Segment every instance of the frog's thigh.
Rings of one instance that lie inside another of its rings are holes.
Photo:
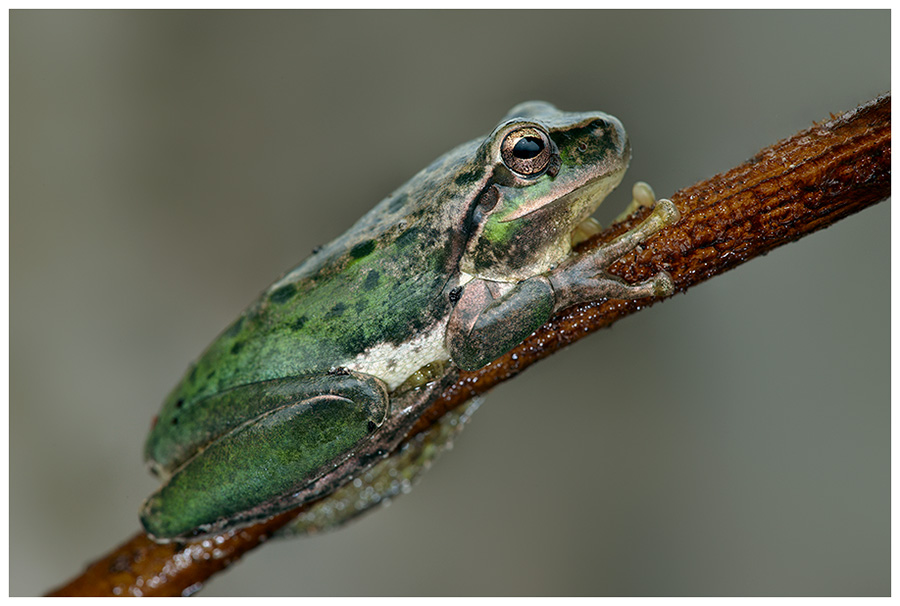
[[[379,379],[359,373],[286,378],[273,382],[272,388],[284,395],[295,394],[297,398],[288,398],[289,403],[243,423],[210,444],[186,463],[145,503],[141,513],[142,522],[149,534],[159,538],[174,537],[229,519],[248,520],[259,519],[278,512],[270,505],[280,498],[300,490],[317,477],[324,466],[347,453],[382,423],[388,411],[388,391]],[[326,392],[310,393],[310,385],[322,386],[323,382],[331,387]]]

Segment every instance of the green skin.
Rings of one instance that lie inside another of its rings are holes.
[[[632,286],[603,272],[614,260],[679,217],[669,201],[661,201],[643,224],[590,255],[571,255],[571,233],[623,178],[631,152],[621,123],[604,113],[565,113],[546,103],[532,102],[514,107],[488,137],[463,144],[432,163],[364,216],[348,232],[316,252],[273,285],[207,348],[166,400],[145,445],[145,457],[164,485],[145,502],[140,517],[149,535],[160,541],[220,533],[267,517],[331,493],[394,450],[413,423],[459,371],[480,368],[513,348],[560,309],[575,303],[604,298],[630,298],[671,295],[672,282],[666,273]],[[533,148],[516,149],[514,157],[504,156],[504,146],[543,133],[542,156],[532,160]]]

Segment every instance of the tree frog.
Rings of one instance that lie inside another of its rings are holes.
[[[673,282],[665,271],[640,284],[631,284],[604,272],[612,262],[679,218],[674,204],[660,199],[644,222],[592,253],[573,254],[573,240],[592,230],[589,216],[622,179],[630,159],[630,146],[621,122],[602,112],[568,113],[540,101],[515,106],[487,136],[462,145],[443,155],[383,200],[339,238],[322,247],[266,290],[191,366],[164,403],[146,442],[145,457],[163,485],[143,503],[140,519],[149,536],[161,541],[216,534],[246,525],[334,492],[391,456],[419,416],[461,370],[476,370],[503,355],[563,308],[581,302],[607,298],[663,297],[672,294]],[[635,201],[653,205],[652,191],[635,187]]]

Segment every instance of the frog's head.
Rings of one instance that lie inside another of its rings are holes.
[[[462,271],[481,278],[504,281],[517,281],[547,271],[567,256],[571,249],[571,234],[578,224],[593,213],[605,196],[620,183],[630,159],[630,146],[621,123],[614,117],[601,112],[579,113],[562,112],[544,102],[529,102],[515,106],[478,149],[479,161],[488,167],[490,176],[471,204],[469,235],[461,265]]]

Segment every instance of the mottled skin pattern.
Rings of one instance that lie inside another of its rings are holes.
[[[345,234],[319,250],[278,281],[213,342],[167,398],[144,449],[152,469],[166,482],[145,504],[141,519],[150,534],[162,538],[209,532],[277,513],[343,483],[354,470],[347,460],[369,461],[402,436],[395,392],[418,368],[427,366],[432,387],[457,368],[477,368],[509,350],[582,289],[597,299],[611,290],[606,278],[587,288],[585,280],[599,281],[604,266],[585,260],[569,269],[572,231],[621,180],[631,154],[623,128],[615,119],[602,113],[578,114],[560,112],[546,103],[529,103],[515,107],[488,137],[463,144],[432,163],[370,211]],[[535,174],[522,174],[501,160],[500,144],[518,141],[524,125],[546,138],[539,146],[553,161]],[[631,297],[666,293],[664,281],[633,286],[616,282],[616,296]],[[402,388],[406,411],[424,407],[434,388],[415,394],[408,381]],[[635,243],[653,232],[644,230]]]
[[[339,238],[327,244],[269,288],[237,321],[215,340],[165,401],[155,429],[147,441],[147,458],[167,468],[182,461],[169,461],[169,443],[184,446],[184,432],[171,422],[201,399],[242,384],[325,371],[345,365],[372,345],[384,342],[400,343],[421,332],[426,326],[446,320],[451,308],[449,291],[458,284],[458,272],[447,272],[447,267],[458,265],[463,235],[446,219],[456,212],[442,213],[440,209],[458,209],[466,204],[465,190],[447,175],[468,174],[473,164],[472,152],[477,145],[473,141],[440,158],[380,203]]]

